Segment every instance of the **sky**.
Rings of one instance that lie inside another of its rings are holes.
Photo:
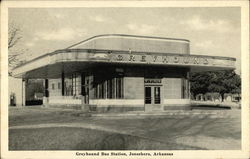
[[[103,34],[124,34],[139,35],[186,39],[190,40],[190,54],[195,54],[215,56],[222,56],[233,57],[237,59],[236,66],[236,72],[240,74],[241,56],[241,51],[240,8],[236,7],[216,7],[174,8],[162,7],[158,8],[142,7],[138,8],[134,7],[130,8],[113,8],[108,8],[13,8],[9,9],[9,26],[15,26],[21,29],[20,35],[23,37],[15,47],[14,50],[24,50],[25,53],[23,57],[26,61],[36,57],[58,49],[63,49],[78,42],[96,35]]]

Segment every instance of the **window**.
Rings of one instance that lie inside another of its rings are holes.
[[[72,81],[72,77],[69,77],[65,78],[65,84],[64,82],[65,86],[65,90],[64,88],[65,94],[64,92],[65,96],[72,96],[73,94],[73,87],[72,86],[73,82]]]
[[[123,78],[121,77],[117,78],[116,79],[116,98],[121,99],[119,98],[123,98]]]
[[[145,87],[145,104],[151,104],[151,97],[152,99],[151,94],[151,87]]]
[[[105,81],[101,81],[95,85],[94,95],[95,93],[95,98],[100,99],[106,99],[104,98],[113,99],[120,99],[124,97],[124,92],[123,94],[124,89],[123,84],[123,77],[119,77],[117,78],[113,78]]]
[[[186,79],[182,79],[182,98],[186,99],[189,98],[189,81]]]
[[[52,84],[52,90],[56,89],[55,88],[55,86],[53,82]]]
[[[97,86],[99,86],[98,89],[99,87],[99,92],[98,90],[99,94],[99,98],[102,99],[105,97],[105,82],[103,82]]]
[[[70,79],[64,79],[66,80],[65,83],[65,96],[72,96],[72,82],[71,84]]]
[[[61,83],[59,81],[58,85],[58,89],[61,89]]]
[[[161,102],[160,88],[161,87],[154,87],[154,101],[155,99],[154,103],[156,104],[160,104]]]
[[[112,80],[112,93],[111,91],[112,95],[112,98],[115,98],[116,96],[116,79],[114,77]]]
[[[98,85],[95,85],[94,92],[94,97],[97,98],[98,98]]]
[[[75,73],[76,74],[72,74],[66,77],[65,76],[64,89],[64,95],[67,96],[77,96],[81,94],[81,76]],[[58,88],[60,87],[61,89],[61,83],[59,87],[59,82],[58,84]]]
[[[111,79],[107,81],[107,98],[113,99],[111,98],[113,98],[113,80]]]

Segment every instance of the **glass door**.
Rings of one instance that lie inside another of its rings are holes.
[[[161,102],[161,97],[160,93],[161,93],[160,91],[160,87],[154,87],[154,104],[160,104]]]
[[[145,104],[152,104],[152,98],[151,87],[145,87]]]
[[[145,89],[145,104],[152,105],[157,104],[161,104],[161,91],[160,86],[146,86]]]

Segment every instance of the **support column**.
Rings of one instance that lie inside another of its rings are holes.
[[[81,73],[81,95],[84,96],[86,95],[85,88],[85,73]]]
[[[61,93],[63,97],[64,95],[65,90],[64,92],[65,87],[64,89],[65,85],[65,77],[64,72],[62,72],[61,76],[61,80],[62,88],[61,86],[62,89],[61,90],[62,92]]]
[[[25,106],[26,104],[26,86],[25,88],[26,84],[26,79],[22,79],[22,106]]]
[[[45,87],[45,92],[44,93],[45,95],[43,99],[43,104],[46,108],[48,106],[49,100],[49,83],[48,79],[45,79],[44,85]]]
[[[94,98],[94,75],[89,75],[88,78],[88,82],[86,84],[88,85],[86,94],[88,95],[88,103],[89,101],[89,100]]]
[[[83,106],[86,102],[86,93],[85,80],[85,73],[81,73],[81,96],[82,102],[81,102]]]
[[[48,79],[45,79],[45,97],[49,97],[49,83]]]

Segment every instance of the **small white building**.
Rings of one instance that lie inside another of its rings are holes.
[[[9,97],[8,104],[9,105],[11,106],[11,96],[14,95],[14,102],[16,106],[20,106],[25,105],[25,100],[23,100],[24,96],[23,98],[24,94],[21,92],[25,90],[22,89],[22,79],[18,78],[16,78],[9,76],[9,82],[8,86],[9,84],[8,97]]]

